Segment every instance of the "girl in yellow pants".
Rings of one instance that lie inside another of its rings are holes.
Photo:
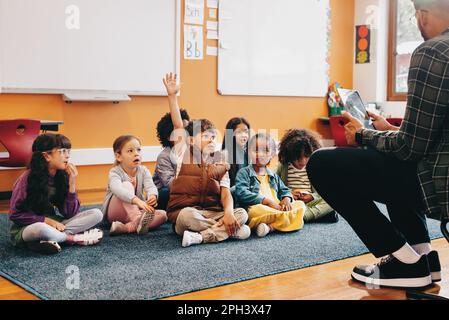
[[[267,135],[259,133],[251,138],[248,148],[251,161],[251,165],[244,168],[239,171],[236,178],[236,186],[235,195],[239,205],[248,208],[249,222],[249,228],[255,228],[258,236],[262,237],[275,230],[283,232],[287,232],[300,230],[304,224],[304,213],[306,209],[304,202],[300,201],[294,201],[290,190],[282,181],[278,175],[274,173],[267,167],[276,152],[275,142]]]

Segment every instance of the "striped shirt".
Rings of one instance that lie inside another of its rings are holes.
[[[290,163],[288,165],[288,172],[287,185],[290,189],[295,190],[300,189],[298,190],[305,191],[311,193],[312,193],[312,187],[306,171],[306,170],[305,166],[304,168],[300,170],[295,167]]]
[[[375,130],[361,129],[361,144],[373,147],[379,151],[395,157],[400,160],[417,162],[417,174],[419,178],[425,212],[430,217],[436,219],[443,217],[449,217],[449,28],[441,35],[425,42],[416,49],[412,56],[411,61],[408,80],[408,88],[407,105],[404,118],[399,131],[395,132],[391,131],[380,132]]]

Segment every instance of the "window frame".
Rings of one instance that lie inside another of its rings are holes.
[[[396,50],[397,44],[397,24],[398,4],[398,0],[390,0],[389,28],[388,61],[388,70],[387,93],[387,101],[407,101],[407,93],[400,92],[396,92],[396,60],[397,54]]]

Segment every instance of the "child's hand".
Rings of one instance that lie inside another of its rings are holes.
[[[289,197],[285,197],[285,199],[284,197],[280,203],[280,205],[282,209],[282,211],[290,211],[292,210],[291,201]]]
[[[307,204],[308,203],[314,200],[313,196],[310,194],[303,194],[298,200],[302,201]]]
[[[294,200],[300,200],[300,199],[302,196],[302,194],[300,190],[298,189],[294,190],[293,189],[292,193]]]
[[[78,175],[78,173],[77,169],[75,165],[71,163],[68,163],[66,169],[69,179],[69,186],[71,190],[69,191],[73,193],[76,186],[76,179]]]
[[[233,213],[225,213],[222,221],[229,236],[231,236],[235,234],[240,227],[240,226]]]
[[[134,197],[132,201],[132,204],[138,205],[139,209],[147,211],[153,213],[155,212],[155,210],[152,206],[148,205],[145,201],[142,200],[137,197]]]
[[[148,198],[147,203],[149,206],[156,207],[157,205],[157,197],[154,195],[152,195]]]
[[[262,204],[272,208],[279,211],[282,211],[282,207],[278,204],[266,198],[265,197],[262,203]]]
[[[52,227],[61,232],[63,232],[65,230],[65,226],[63,224],[56,221],[50,218],[48,218],[46,217],[44,221],[46,224]]]
[[[180,85],[177,84],[177,74],[169,73],[170,74],[166,74],[165,78],[163,78],[163,82],[166,88],[167,92],[169,96],[172,96],[177,95],[180,89]]]

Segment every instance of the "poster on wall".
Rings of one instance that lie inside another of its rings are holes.
[[[189,60],[203,60],[203,42],[204,44],[203,35],[203,26],[198,26],[184,25],[184,59]]]
[[[371,35],[371,31],[369,25],[360,25],[356,27],[356,64],[365,64],[370,63],[370,57]]]

